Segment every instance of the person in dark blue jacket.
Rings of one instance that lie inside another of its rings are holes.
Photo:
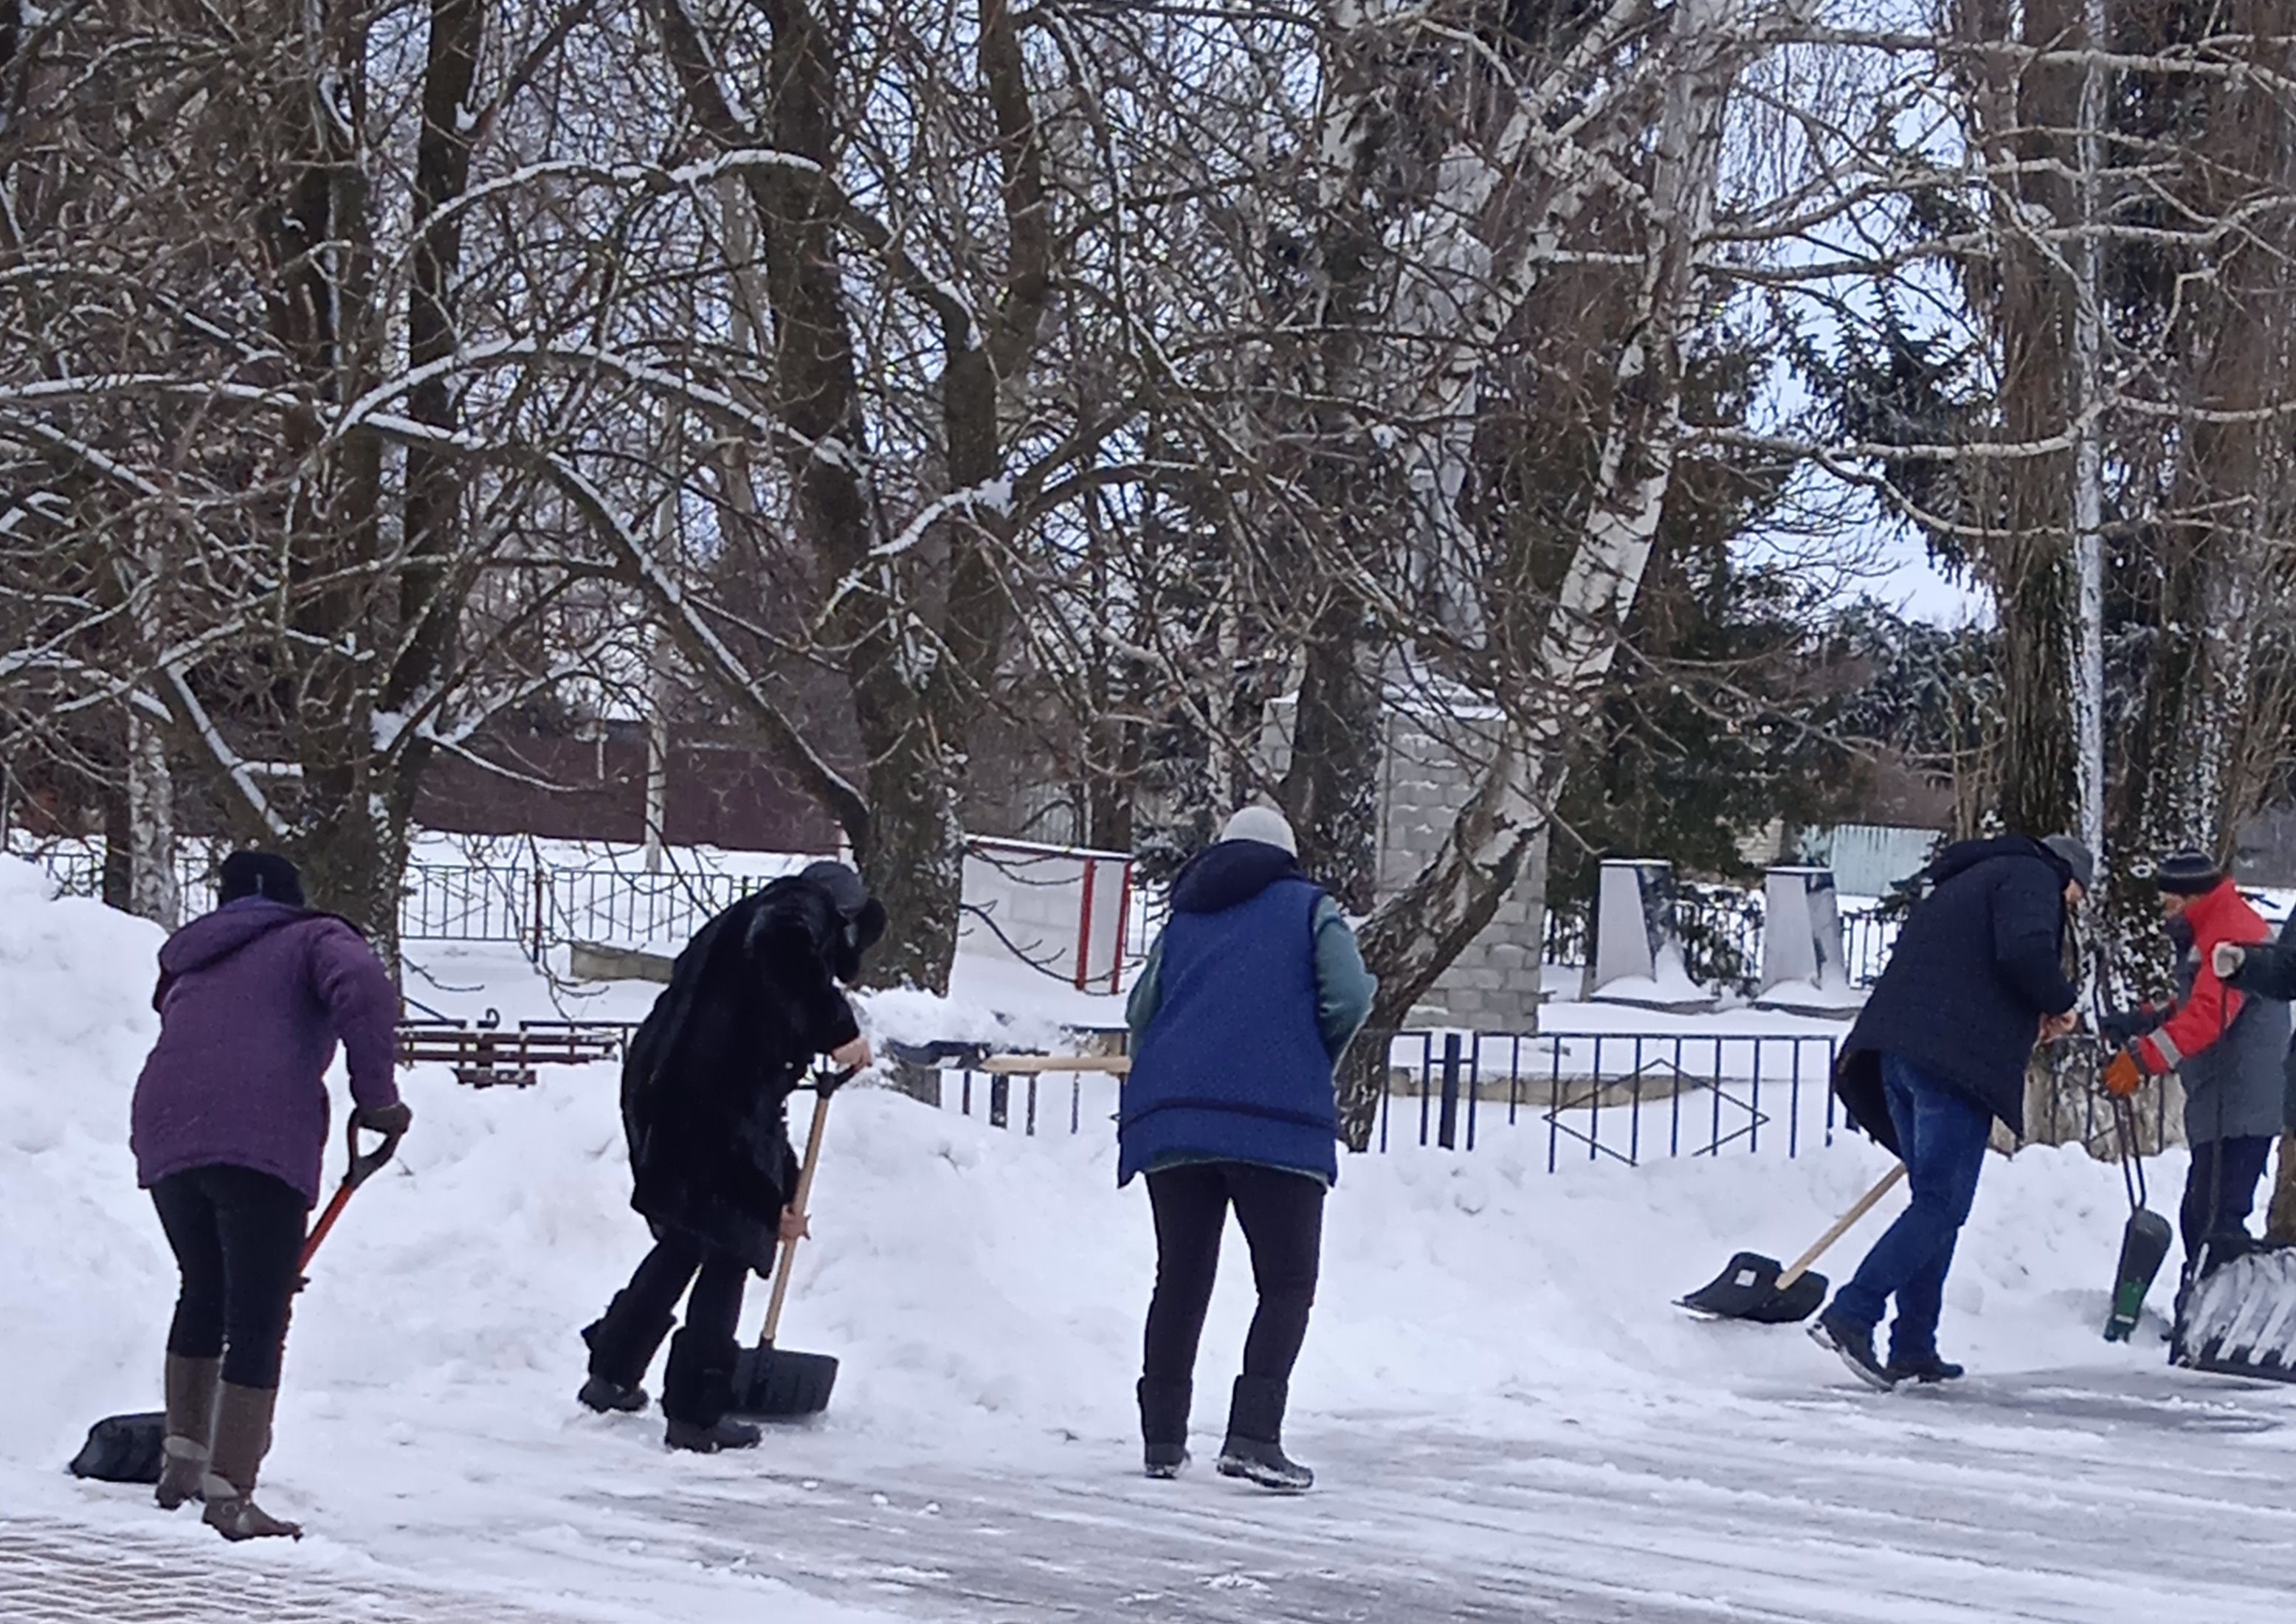
[[[1334,1066],[1367,1017],[1377,986],[1336,903],[1300,874],[1292,829],[1276,811],[1248,807],[1229,820],[1221,841],[1193,859],[1173,883],[1170,921],[1154,946],[1128,1005],[1134,1057],[1119,1109],[1119,1185],[1145,1174],[1160,1254],[1138,1391],[1147,1474],[1170,1479],[1185,1465],[1193,1366],[1231,1204],[1250,1251],[1259,1299],[1218,1468],[1222,1474],[1296,1493],[1312,1485],[1312,1472],[1285,1456],[1280,1440],[1291,1374],[1304,1339],[1318,1273],[1323,1198],[1338,1176]]]
[[[2094,881],[2094,857],[2068,835],[2041,841],[2015,836],[1949,846],[1926,873],[1931,890],[1909,915],[1882,976],[1847,1042],[1834,1084],[1852,1122],[1906,1161],[1912,1200],[1810,1330],[1867,1383],[1885,1390],[1907,1378],[1928,1382],[1956,1378],[1962,1368],[1939,1358],[1936,1342],[1944,1286],[1960,1228],[1969,1215],[1994,1119],[2021,1136],[2025,1072],[2036,1043],[2070,1032],[2079,994],[2062,966],[2068,917]],[[1888,1364],[1875,1357],[1874,1336],[1890,1297],[1898,1303]]]

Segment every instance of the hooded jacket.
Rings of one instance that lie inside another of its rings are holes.
[[[161,1032],[141,1073],[132,1104],[131,1144],[144,1188],[176,1172],[214,1164],[246,1167],[278,1177],[316,1202],[331,1111],[324,1077],[340,1042],[354,1100],[362,1106],[389,1106],[399,1098],[393,1071],[398,997],[387,970],[355,928],[335,916],[254,896],[231,902],[183,926],[162,945],[154,1005]]]
[[[1194,858],[1173,884],[1171,920],[1152,949],[1127,1007],[1134,1054],[1119,1110],[1119,1182],[1179,1161],[1242,1161],[1305,1173],[1331,1185],[1337,1177],[1334,1066],[1369,1013],[1376,985],[1335,902],[1301,876],[1295,858],[1274,845],[1240,839],[1216,844]]]
[[[836,1049],[860,1035],[854,1013],[837,983],[856,974],[868,930],[851,928],[823,884],[795,878],[778,880],[706,923],[676,960],[668,984],[629,1044],[623,1068],[622,1109],[634,1182],[632,1206],[661,1232],[677,1230],[762,1268],[771,1267],[783,1210],[794,1196],[797,1168],[786,1129],[785,1103],[815,1055]]]
[[[1980,1104],[2019,1135],[2023,1133],[2024,1074],[2043,1020],[2074,1009],[2079,994],[2062,967],[2067,908],[2062,893],[2074,876],[2065,860],[2036,840],[2013,836],[1959,843],[1947,849],[1927,872],[1932,889],[1908,915],[1882,976],[1844,1046],[1834,1086],[1854,1124],[1895,1152],[1898,1148],[1880,1080],[1880,1056],[1893,1054]]]
[[[2211,963],[2216,946],[2228,942],[2253,947],[2267,941],[2270,930],[2228,878],[2190,903],[2170,927],[2178,951],[2177,1002],[2166,1011],[2140,1011],[2150,1030],[2129,1046],[2140,1066],[2152,1076],[2176,1070],[2185,1087],[2186,1141],[2196,1147],[2226,1138],[2271,1136],[2281,1131],[2291,1024],[2287,1005],[2220,983]]]

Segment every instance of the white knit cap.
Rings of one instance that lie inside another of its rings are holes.
[[[1223,841],[1250,841],[1275,847],[1295,857],[1299,855],[1297,839],[1292,826],[1281,813],[1270,808],[1260,806],[1248,806],[1235,812],[1226,823],[1221,836]]]

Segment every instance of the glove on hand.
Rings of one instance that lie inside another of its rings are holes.
[[[2132,1096],[2137,1092],[2144,1079],[2143,1068],[2129,1051],[2122,1048],[2105,1067],[2101,1079],[2106,1090],[2116,1097],[2126,1098]]]
[[[354,1110],[353,1120],[357,1127],[390,1137],[401,1136],[410,1128],[413,1117],[411,1107],[402,1100],[388,1105],[377,1106],[358,1106]]]
[[[2127,1046],[2141,1034],[2144,1025],[2144,1017],[2135,1011],[2115,1011],[2100,1015],[2097,1021],[2098,1034],[2106,1043],[2116,1046]]]

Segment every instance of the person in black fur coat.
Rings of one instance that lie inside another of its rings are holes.
[[[850,867],[822,862],[738,902],[706,923],[675,961],[670,981],[630,1042],[623,1063],[622,1111],[635,1185],[631,1205],[650,1221],[657,1243],[599,1319],[582,1333],[591,1352],[580,1402],[601,1413],[644,1408],[643,1376],[686,1296],[685,1325],[672,1340],[660,1396],[669,1447],[705,1453],[757,1444],[758,1430],[729,1418],[737,1320],[749,1273],[771,1269],[778,1243],[804,1233],[804,1216],[793,1210],[798,1166],[787,1133],[785,1106],[816,1054],[850,1070],[868,1066],[873,1056],[840,984],[857,977],[862,956],[882,936],[887,916]]]

